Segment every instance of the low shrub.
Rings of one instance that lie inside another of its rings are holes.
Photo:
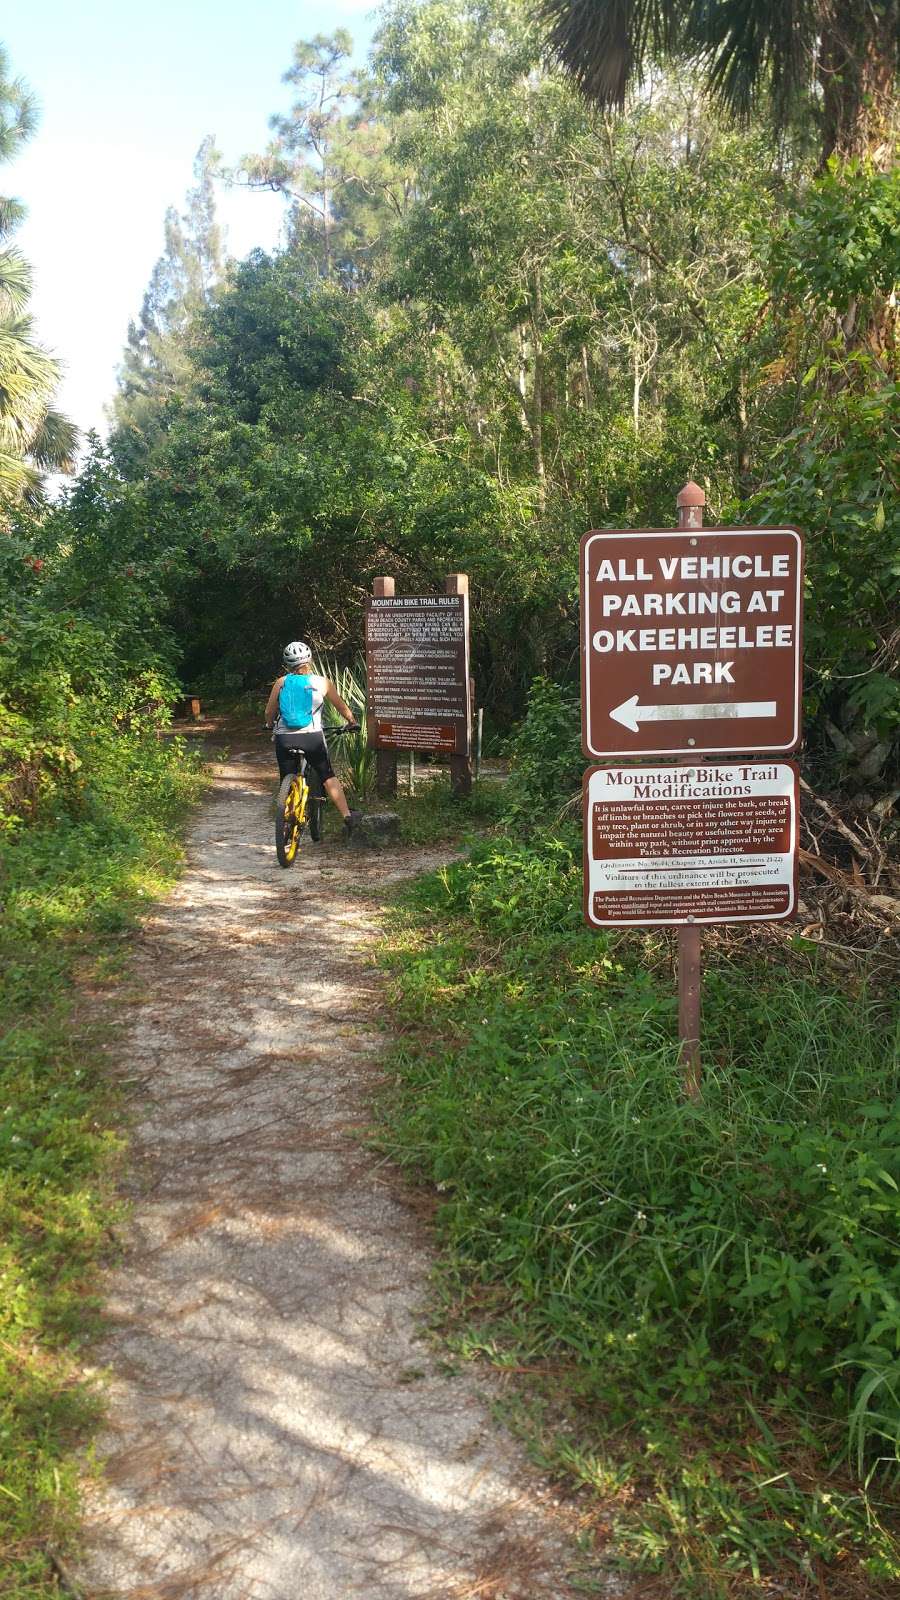
[[[581,751],[580,739],[581,717],[579,701],[574,691],[546,678],[536,678],[531,687],[525,716],[509,744],[511,769],[504,815],[510,826],[521,831],[544,829],[558,821],[562,807],[579,790],[586,763]]]

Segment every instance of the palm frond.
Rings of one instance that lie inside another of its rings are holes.
[[[7,454],[0,446],[0,504],[13,502],[37,492],[42,476],[36,468],[16,455]]]
[[[69,418],[51,408],[46,411],[30,441],[27,456],[43,471],[72,472],[80,435],[79,431]]]
[[[20,225],[27,215],[27,209],[21,201],[14,197],[0,196],[0,238],[9,235]]]
[[[32,286],[32,275],[30,266],[18,250],[10,248],[0,249],[0,318],[10,318],[19,316],[24,312]]]
[[[786,121],[792,101],[810,87],[821,8],[817,0],[695,0],[685,24],[685,43],[704,63],[707,88],[729,113],[745,120],[764,90],[770,91],[777,122]]]
[[[38,116],[37,101],[22,78],[10,78],[10,64],[8,52],[0,45],[0,161],[11,160],[21,145],[31,137],[37,125]]]
[[[688,5],[678,0],[541,0],[539,14],[549,26],[549,49],[588,99],[602,107],[622,107],[630,83],[641,80],[649,57],[677,51]]]

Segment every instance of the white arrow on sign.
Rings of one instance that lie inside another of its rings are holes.
[[[609,717],[636,733],[640,723],[654,721],[721,720],[739,718],[767,718],[776,716],[777,706],[775,701],[640,705],[636,694],[609,712]]]

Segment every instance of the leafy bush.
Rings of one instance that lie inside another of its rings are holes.
[[[573,1387],[601,1402],[614,1427],[659,1432],[663,1415],[694,1414],[707,1441],[747,1403],[809,1435],[815,1410],[819,1461],[809,1492],[829,1486],[831,1457],[840,1455],[864,1477],[878,1457],[898,1458],[900,1374],[900,1068],[896,1033],[865,996],[840,993],[813,975],[774,966],[713,966],[705,981],[703,1098],[689,1103],[682,1094],[675,1039],[675,992],[668,965],[653,961],[654,943],[599,935],[581,926],[579,838],[571,834],[520,843],[494,839],[413,890],[410,920],[394,945],[394,996],[410,1030],[396,1058],[397,1089],[384,1142],[445,1192],[439,1218],[465,1298],[473,1284],[502,1286],[502,1316],[470,1339],[573,1363]],[[796,1541],[813,1512],[796,1484],[783,1543],[801,1557]],[[728,1478],[734,1428],[725,1425],[710,1478]],[[898,1551],[878,1536],[869,1548],[900,1577]],[[852,1519],[827,1550],[848,1550],[861,1533]],[[723,1532],[729,1561],[751,1561]],[[758,1561],[764,1539],[758,1527],[750,1541]]]
[[[151,642],[123,596],[121,614],[113,618],[97,615],[92,604],[76,606],[67,600],[68,576],[66,557],[38,556],[29,540],[7,533],[0,553],[5,589],[0,604],[0,833],[58,818],[63,812],[73,817],[132,808],[149,762],[159,785],[166,770],[178,770],[183,752],[174,745],[159,753],[152,749],[178,690],[158,641]]]
[[[807,539],[807,597],[805,630],[807,711],[847,766],[865,780],[880,779],[900,747],[900,684],[897,679],[896,621],[900,552],[900,492],[895,468],[900,440],[900,400],[896,352],[896,286],[900,272],[900,174],[851,164],[832,166],[812,184],[772,250],[771,279],[779,355],[760,372],[759,393],[774,392],[765,474],[747,512],[764,523],[789,522],[803,528]]]
[[[505,818],[513,826],[527,830],[545,828],[558,820],[561,806],[579,790],[585,765],[580,742],[581,716],[578,698],[572,690],[542,677],[534,680],[529,695],[525,717],[510,742],[511,773],[508,785]]]

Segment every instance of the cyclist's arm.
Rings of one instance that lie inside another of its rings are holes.
[[[275,680],[266,705],[264,720],[267,725],[273,723],[277,714],[280,691],[284,682],[284,676],[282,675]]]
[[[333,705],[348,724],[356,724],[357,720],[353,712],[349,709],[330,681],[326,683],[325,698]]]

